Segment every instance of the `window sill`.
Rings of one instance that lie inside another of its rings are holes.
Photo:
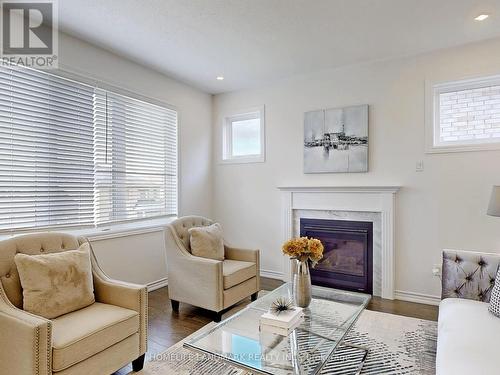
[[[166,225],[176,219],[176,217],[163,217],[165,218],[154,219],[137,222],[119,224],[111,225],[106,227],[79,229],[58,229],[46,230],[48,232],[57,232],[66,233],[77,236],[82,236],[86,237],[91,241],[97,241],[123,237],[155,232],[162,231]],[[0,235],[0,240],[4,240],[19,235],[38,232],[35,230],[32,232],[22,232]]]
[[[496,142],[487,143],[465,144],[446,145],[428,146],[425,153],[430,154],[451,153],[464,152],[490,151],[496,151],[500,150],[500,143]]]
[[[123,224],[111,225],[107,227],[94,228],[70,231],[73,235],[83,236],[87,237],[90,241],[97,241],[128,236],[148,233],[162,231],[166,225],[176,219],[171,217],[169,218],[165,218],[148,220],[141,222],[125,223]]]
[[[266,158],[262,155],[258,155],[260,156],[251,157],[231,158],[227,159],[223,159],[219,161],[219,164],[237,164],[258,163],[264,163]]]

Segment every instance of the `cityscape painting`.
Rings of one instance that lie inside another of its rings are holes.
[[[368,105],[355,106],[306,112],[304,119],[304,173],[351,173],[368,171]]]

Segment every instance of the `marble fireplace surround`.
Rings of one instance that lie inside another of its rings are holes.
[[[328,186],[300,187],[284,186],[279,188],[282,195],[282,240],[285,241],[300,234],[300,218],[307,218],[362,221],[373,221],[373,294],[388,299],[394,299],[394,275],[395,271],[394,252],[395,210],[396,194],[400,188],[399,186]],[[289,258],[284,257],[284,279],[288,282],[291,278],[291,270]]]

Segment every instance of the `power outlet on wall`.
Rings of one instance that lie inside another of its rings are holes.
[[[423,172],[424,170],[424,164],[423,160],[420,160],[416,162],[416,172]]]
[[[441,264],[434,264],[432,270],[432,272],[433,276],[437,277],[441,277],[442,273]]]

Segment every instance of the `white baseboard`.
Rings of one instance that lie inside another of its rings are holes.
[[[164,287],[168,285],[168,280],[165,276],[165,278],[159,279],[159,280],[148,283],[147,286],[148,292],[150,292]]]
[[[265,270],[261,269],[260,272],[260,276],[268,278],[283,280],[284,274],[283,276],[283,272],[272,271],[270,270]]]
[[[394,294],[394,299],[401,300],[411,302],[426,304],[431,305],[439,305],[441,298],[437,296],[413,292],[396,290]]]

